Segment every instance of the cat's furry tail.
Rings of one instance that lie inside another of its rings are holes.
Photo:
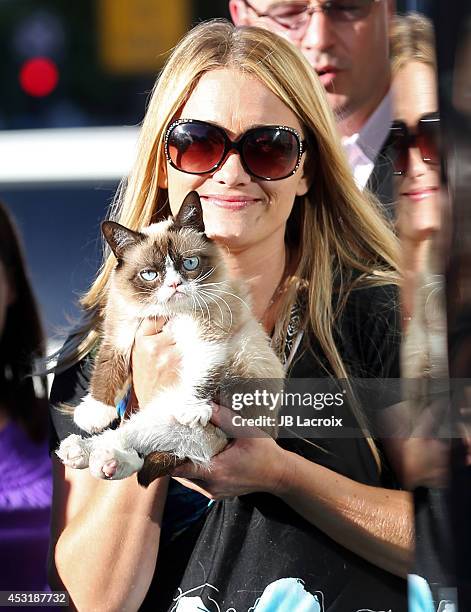
[[[187,462],[211,470],[211,458],[223,450],[227,444],[228,440],[224,432],[209,422],[205,427],[198,426],[193,428],[177,424],[172,425],[173,438],[171,443],[175,445],[174,450],[152,452],[146,455],[144,465],[138,473],[138,483],[146,487],[155,479],[171,473],[172,469]]]
[[[146,488],[156,479],[167,475],[176,467],[186,462],[188,460],[179,458],[171,452],[164,452],[156,451],[145,457],[144,465],[137,475],[138,484]]]

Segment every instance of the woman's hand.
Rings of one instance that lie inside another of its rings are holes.
[[[272,439],[256,428],[250,428],[250,435],[256,434],[261,437],[247,437],[234,439],[220,454],[213,458],[210,472],[187,464],[174,469],[171,475],[184,485],[212,499],[237,496],[254,492],[267,492],[277,496],[301,516],[340,544],[372,563],[390,572],[403,577],[407,575],[413,555],[414,540],[413,533],[413,507],[411,495],[405,491],[391,490],[358,482],[282,448]],[[239,428],[232,425],[232,411],[221,406],[215,409],[211,421],[234,438]]]
[[[222,406],[213,405],[212,423],[223,430],[230,437],[237,438],[232,440],[224,450],[212,459],[210,471],[195,466],[189,462],[174,469],[171,474],[178,481],[189,488],[199,492],[211,499],[219,499],[227,497],[233,497],[254,492],[265,492],[276,494],[281,484],[284,472],[284,450],[271,438],[263,431],[255,427],[237,427],[232,424],[232,418],[235,413],[227,408]],[[244,435],[249,437],[235,437],[242,434],[242,430]]]
[[[160,390],[169,386],[178,380],[181,360],[181,355],[177,349],[170,329],[165,326],[165,318],[144,320],[137,331],[132,354],[132,366],[133,390],[140,407],[145,407]]]
[[[402,468],[404,485],[408,490],[412,490],[417,487],[422,486],[435,488],[446,487],[449,479],[450,457],[450,446],[449,441],[430,437],[431,438],[427,438],[412,437],[404,441],[402,449]]]

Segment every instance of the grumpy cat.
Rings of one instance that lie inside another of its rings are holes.
[[[101,229],[116,258],[116,264],[109,284],[100,346],[95,360],[89,393],[74,410],[74,422],[92,436],[84,437],[74,434],[63,440],[56,453],[64,463],[74,468],[89,468],[93,476],[104,479],[121,479],[141,470],[146,456],[156,451],[172,453],[178,460],[188,459],[207,468],[212,457],[223,449],[227,442],[227,436],[210,422],[212,401],[231,396],[242,380],[244,389],[254,381],[263,381],[263,387],[273,393],[282,391],[284,372],[265,332],[250,310],[248,294],[243,282],[229,278],[219,246],[206,236],[200,200],[197,192],[191,192],[185,199],[177,216],[135,231],[111,221],[104,222]],[[114,429],[107,428],[117,418],[116,405],[131,381],[131,354],[136,333],[144,319],[164,316],[181,354],[178,383],[161,390],[145,405]],[[264,413],[260,408],[246,406],[239,413],[248,418]],[[275,418],[277,409],[267,407],[265,413]],[[276,426],[267,426],[266,432],[276,436]]]

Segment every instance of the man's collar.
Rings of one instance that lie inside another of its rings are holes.
[[[374,168],[376,159],[388,135],[392,118],[392,105],[391,94],[389,91],[359,132],[347,137],[342,137],[342,144],[344,148],[357,185],[361,190],[365,187]]]
[[[393,116],[392,103],[392,95],[390,89],[381,102],[358,133],[357,144],[369,159],[374,162],[382,147],[388,135]]]

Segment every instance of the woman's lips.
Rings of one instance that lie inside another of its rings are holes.
[[[248,196],[240,195],[229,196],[211,195],[205,196],[200,196],[202,200],[216,206],[229,210],[239,210],[247,207],[259,201],[259,199]]]
[[[414,201],[420,201],[433,196],[438,192],[438,188],[434,187],[431,187],[422,189],[418,190],[414,190],[409,192],[404,192],[400,195],[406,197]]]

